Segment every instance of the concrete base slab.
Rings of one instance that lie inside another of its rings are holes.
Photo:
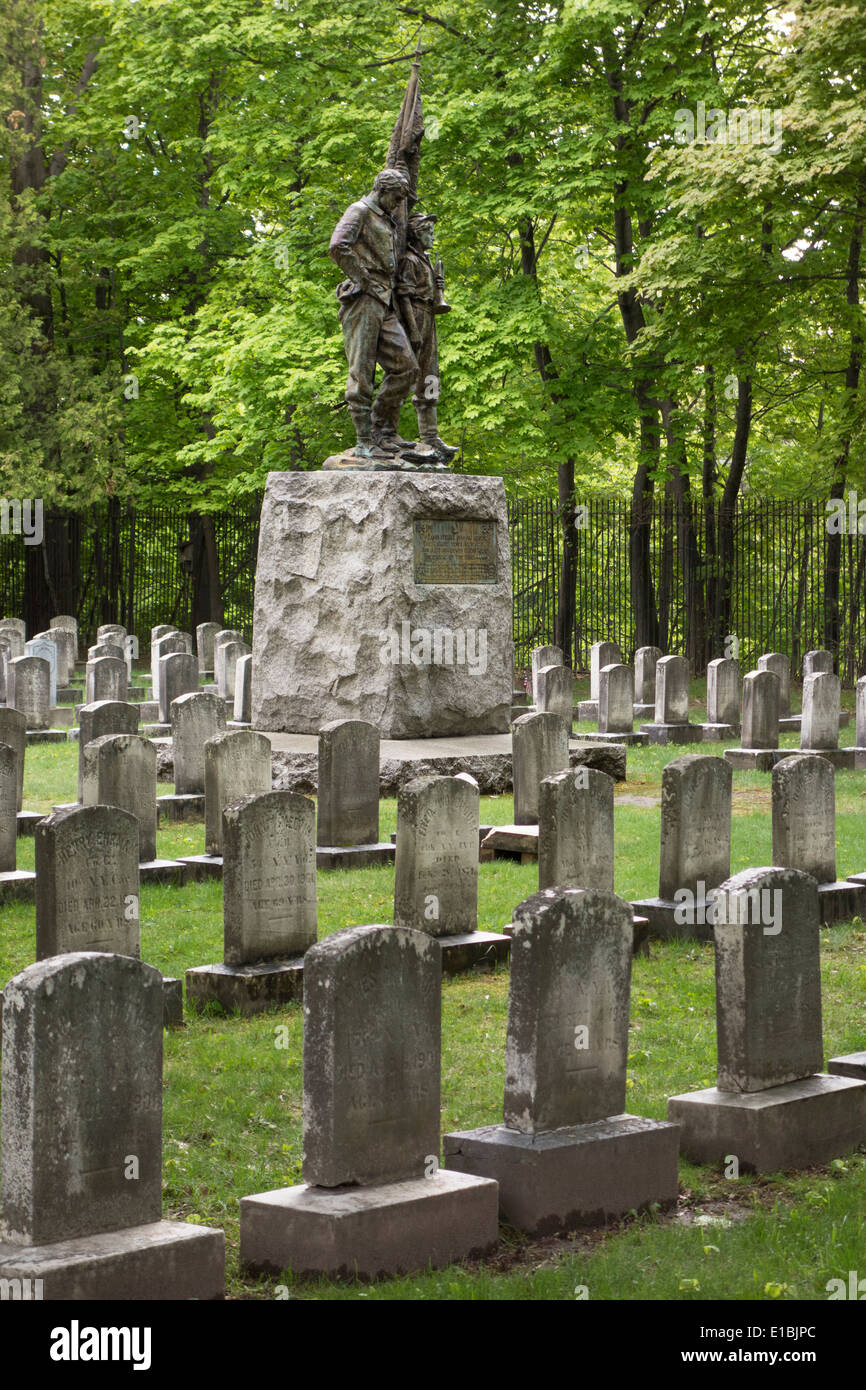
[[[655,745],[686,744],[696,743],[702,741],[702,729],[700,725],[692,724],[667,724],[654,722],[642,725],[640,732],[645,735],[649,743]]]
[[[0,873],[0,903],[15,901],[35,901],[35,887],[36,875],[32,872],[20,870],[14,870]]]
[[[794,715],[780,716],[779,721],[780,732],[799,732],[801,728],[802,718],[799,713]]]
[[[159,722],[159,713],[158,702],[150,699],[143,699],[138,702],[139,708],[140,723]]]
[[[779,750],[765,750],[737,748],[725,749],[723,754],[724,758],[731,766],[733,770],[744,770],[766,772],[771,772]]]
[[[579,722],[597,722],[598,716],[598,701],[588,700],[584,700],[579,702],[575,708],[575,719]]]
[[[713,940],[713,926],[700,922],[701,904],[695,903],[695,915],[698,920],[693,923],[683,923],[676,920],[675,914],[684,912],[682,906],[659,898],[652,898],[641,900],[635,900],[632,905],[634,911],[647,919],[649,936],[667,940],[672,939]]]
[[[697,726],[702,730],[703,741],[713,741],[717,742],[737,738],[740,733],[740,726],[721,723],[717,724],[705,723]]]
[[[655,707],[654,703],[635,703],[633,706],[633,716],[635,721],[641,720],[650,721],[654,720]]]
[[[155,722],[142,724],[139,729],[140,735],[149,739],[170,737],[172,731],[170,723]]]
[[[52,708],[50,712],[52,729],[57,729],[61,728],[66,729],[70,728],[73,723],[73,706],[69,706]]]
[[[504,934],[480,931],[437,938],[441,949],[442,974],[451,976],[472,971],[494,970],[499,965],[507,962],[510,952],[510,938]]]
[[[35,835],[35,829],[37,824],[45,818],[45,813],[41,813],[27,810],[17,811],[16,822],[16,831],[17,837],[31,837]]]
[[[641,732],[621,733],[595,732],[586,732],[581,734],[581,740],[585,742],[595,742],[619,745],[635,746],[645,745],[648,741],[646,735]]]
[[[714,1163],[736,1154],[741,1171],[784,1171],[827,1162],[856,1148],[866,1137],[866,1083],[838,1075],[817,1074],[805,1079],[756,1093],[729,1093],[713,1088],[669,1098],[667,1110],[668,1118],[681,1126],[681,1147],[683,1154],[696,1163]]]
[[[467,770],[478,782],[482,795],[501,794],[511,789],[511,733],[501,734],[402,739],[382,739],[380,745],[380,796],[394,797],[405,783],[420,776],[451,775]],[[318,738],[313,734],[284,733],[262,730],[271,743],[274,789],[295,790],[307,794],[315,794],[317,787],[317,760]]]
[[[855,1079],[866,1081],[866,1051],[843,1055],[829,1059],[827,1067],[829,1074],[840,1075]]]
[[[157,810],[158,822],[204,821],[205,813],[205,798],[203,794],[165,794],[157,797]]]
[[[79,802],[72,802],[70,803],[57,803],[53,805],[52,812],[55,813],[78,808]]]
[[[139,864],[139,875],[141,883],[160,883],[181,887],[187,880],[187,872],[184,864],[179,861],[173,860],[156,859],[152,861],[146,861]]]
[[[131,703],[139,703],[146,700],[149,694],[149,688],[140,684],[132,684],[127,686],[127,701]]]
[[[81,685],[74,685],[62,686],[58,685],[57,690],[57,699],[60,705],[64,705],[68,704],[73,706],[80,701],[83,693]]]
[[[866,770],[866,748],[855,746],[847,751],[853,754],[853,766],[855,770]]]
[[[485,837],[480,848],[480,862],[489,862],[496,858],[516,859],[521,863],[535,862],[538,857],[538,847],[539,827],[530,825],[507,825],[493,827]]]
[[[50,743],[58,743],[67,742],[68,729],[52,728],[43,730],[28,730],[26,733],[26,741],[27,745],[32,745]]]
[[[395,859],[395,845],[388,842],[346,847],[316,846],[316,868],[323,870],[353,869],[365,867],[393,864]]]
[[[613,744],[606,740],[602,742],[588,742],[582,739],[569,741],[569,764],[572,769],[579,766],[585,766],[605,772],[616,781],[626,782],[627,749],[624,745]]]
[[[194,856],[181,856],[178,861],[185,869],[185,882],[191,882],[202,881],[208,879],[222,879],[223,867],[223,856],[196,855]]]
[[[225,1294],[225,1240],[224,1231],[182,1222],[162,1221],[43,1246],[16,1246],[0,1242],[0,1279],[42,1280],[40,1297],[47,1301],[221,1300]]]
[[[820,919],[822,925],[831,925],[838,922],[849,921],[856,916],[863,916],[866,908],[866,886],[849,879],[818,885],[818,895]]]
[[[846,881],[862,887],[866,887],[866,873],[857,873],[848,875]]]
[[[183,997],[182,980],[178,977],[163,977],[163,1001],[164,1007],[163,1024],[164,1028],[174,1028],[183,1026]]]
[[[444,1135],[444,1158],[447,1170],[493,1178],[499,1185],[499,1217],[513,1227],[536,1235],[563,1234],[579,1226],[600,1225],[655,1202],[666,1208],[677,1202],[679,1126],[625,1114],[591,1123],[533,1135],[524,1134],[501,1125]]]
[[[247,1016],[303,999],[303,957],[293,959],[238,966],[219,963],[189,969],[186,973],[187,1007],[196,1012],[201,1012],[207,1003],[216,1003],[227,1013],[239,1012]]]
[[[241,1198],[240,1267],[251,1272],[276,1273],[289,1268],[296,1276],[373,1279],[446,1266],[453,1262],[490,1253],[498,1241],[498,1189],[494,1180],[441,1170],[431,1177],[374,1187],[315,1188],[305,1184]]]

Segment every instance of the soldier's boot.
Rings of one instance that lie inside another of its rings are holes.
[[[459,453],[459,449],[445,443],[438,435],[437,408],[435,404],[416,407],[420,438],[421,443],[434,451],[437,457],[443,462],[447,464]]]
[[[378,417],[374,411],[372,422],[373,441],[375,445],[393,456],[412,446],[411,442],[401,437],[397,427],[399,423],[399,406],[389,418],[384,416]]]
[[[353,453],[360,458],[379,460],[390,460],[393,456],[392,452],[380,448],[374,439],[371,421],[371,410],[367,407],[350,407],[349,412],[352,419],[356,434],[356,444]]]

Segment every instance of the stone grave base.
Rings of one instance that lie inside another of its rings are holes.
[[[513,723],[515,719],[523,715],[534,711],[534,706],[530,707],[524,703],[523,705],[512,705],[510,712],[510,721]]]
[[[819,911],[821,924],[827,926],[838,922],[849,921],[855,916],[862,916],[866,902],[866,885],[850,880],[830,883],[819,883],[818,888]]]
[[[19,870],[14,870],[0,873],[0,903],[15,901],[35,901],[35,886],[36,876],[34,872]]]
[[[237,720],[233,718],[227,720],[227,730],[238,729],[248,729],[252,727],[250,721]]]
[[[51,709],[50,713],[52,729],[68,729],[72,727],[73,721],[73,708],[69,706],[58,708],[56,707]]]
[[[713,741],[717,742],[737,738],[740,733],[740,726],[736,725],[720,723],[715,724],[705,723],[696,726],[702,730],[703,741]]]
[[[58,685],[57,690],[57,699],[62,704],[71,704],[75,705],[80,700],[82,693],[81,685],[68,685],[66,686]]]
[[[185,867],[185,882],[195,882],[210,879],[222,879],[223,867],[223,856],[203,855],[181,856],[178,862]]]
[[[240,1264],[251,1272],[278,1273],[288,1268],[298,1276],[372,1279],[445,1266],[459,1260],[491,1253],[498,1241],[498,1192],[496,1183],[485,1178],[441,1170],[430,1177],[371,1187],[316,1188],[305,1184],[241,1198]]]
[[[782,758],[795,755],[804,756],[822,757],[830,761],[837,770],[855,770],[856,760],[853,749],[848,748],[840,749],[828,749],[824,750],[799,748],[791,750],[781,750],[778,761]]]
[[[183,1012],[183,991],[182,980],[178,977],[167,977],[163,976],[163,1028],[170,1028],[183,1027],[184,1023]]]
[[[154,722],[141,725],[139,732],[141,736],[151,739],[170,737],[172,731],[170,723]]]
[[[627,781],[626,773],[627,751],[624,745],[613,744],[608,741],[594,743],[581,740],[577,741],[569,740],[569,764],[572,769],[578,766],[586,766],[606,773],[617,781]]]
[[[843,1076],[859,1080],[866,1081],[866,1052],[857,1052],[857,1053],[842,1055],[828,1060],[827,1069],[830,1074]]]
[[[748,770],[766,772],[771,772],[778,755],[778,749],[761,749],[732,748],[724,750],[723,757],[731,766],[733,770]]]
[[[336,846],[316,846],[316,868],[322,870],[352,869],[372,866],[393,864],[395,859],[395,844],[388,842],[381,842],[363,845],[342,847]]]
[[[168,1220],[41,1246],[20,1246],[0,1243],[0,1279],[42,1280],[42,1298],[47,1301],[116,1300],[221,1300],[225,1293],[225,1239],[223,1230]]]
[[[507,825],[492,827],[480,846],[480,862],[489,862],[497,858],[517,859],[521,864],[535,862],[538,857],[539,826],[535,825]]]
[[[586,1124],[530,1135],[499,1125],[444,1135],[444,1156],[447,1169],[496,1179],[499,1186],[500,1218],[517,1229],[537,1235],[564,1233],[578,1226],[599,1225],[657,1201],[664,1208],[677,1202],[679,1126],[625,1114]]]
[[[675,915],[678,911],[682,916],[683,906],[658,898],[643,899],[632,902],[633,910],[648,921],[648,936],[664,939],[684,939],[713,940],[713,926],[699,921],[702,903],[695,903],[695,914],[698,919],[695,923],[677,921]]]
[[[35,827],[41,820],[45,818],[45,814],[27,810],[17,811],[16,825],[17,837],[35,836]]]
[[[26,733],[26,741],[27,745],[32,745],[48,743],[58,743],[67,741],[68,731],[65,729],[51,728],[40,730],[28,730]]]
[[[160,883],[181,886],[187,881],[187,875],[185,866],[181,861],[158,859],[140,863],[139,868],[140,883]]]
[[[654,719],[655,707],[654,703],[635,703],[633,706],[633,716],[635,721],[640,720],[645,720],[650,721]]]
[[[779,721],[780,732],[800,732],[802,719],[800,714],[796,715],[780,716]]]
[[[795,1082],[754,1093],[731,1093],[712,1088],[668,1098],[667,1117],[681,1126],[681,1151],[696,1163],[716,1163],[736,1154],[741,1170],[764,1172],[789,1170],[824,1163],[857,1147],[866,1137],[866,1084],[841,1075],[817,1074]]]
[[[157,810],[158,822],[166,822],[203,821],[205,816],[205,798],[203,794],[165,794],[157,797]]]
[[[660,723],[653,722],[642,725],[640,732],[646,735],[648,743],[655,745],[688,744],[702,741],[702,726],[694,724]]]
[[[866,769],[866,747],[862,747],[854,746],[848,750],[853,756],[853,766],[855,770],[862,770]]]
[[[604,732],[586,732],[581,735],[582,740],[589,742],[596,742],[632,746],[645,745],[648,741],[646,735],[641,732],[608,733]]]
[[[142,723],[149,722],[157,722],[159,718],[158,702],[153,700],[148,700],[144,699],[139,702],[139,718]]]
[[[575,717],[578,722],[597,722],[598,716],[598,700],[585,700],[579,702],[575,708]]]
[[[251,1015],[303,999],[303,956],[288,960],[279,960],[239,966],[218,963],[188,969],[186,973],[187,1007],[196,1012],[201,1012],[207,1003],[216,1003],[227,1013],[239,1012],[243,1015]]]
[[[441,949],[442,975],[454,975],[476,970],[495,969],[498,964],[507,963],[510,951],[510,938],[504,934],[481,931],[437,937]]]

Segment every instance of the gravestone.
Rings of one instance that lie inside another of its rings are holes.
[[[97,641],[100,643],[112,643],[122,648],[125,640],[128,634],[126,629],[123,625],[117,624],[104,624],[97,627]]]
[[[57,703],[57,686],[66,686],[68,682],[68,674],[66,660],[66,649],[62,634],[55,630],[50,630],[45,632],[37,633],[24,648],[28,654],[45,656],[52,665],[53,683],[52,687],[53,705]],[[46,644],[50,650],[41,650],[41,644]],[[34,644],[40,644],[38,649]]]
[[[776,1171],[823,1163],[861,1144],[866,1134],[866,1082],[819,1074],[823,1059],[817,883],[812,877],[792,868],[762,868],[745,870],[723,884],[715,903],[716,1002],[718,1067],[717,1087],[668,1099],[668,1116],[682,1126],[682,1152],[696,1163],[715,1163],[735,1154],[740,1171]]]
[[[20,637],[22,644],[26,639],[26,625],[23,619],[8,617],[4,617],[0,622],[0,629],[10,629],[15,631]]]
[[[707,723],[701,726],[704,739],[714,741],[735,737],[740,728],[741,712],[741,680],[739,662],[732,658],[716,658],[709,662],[707,668]]]
[[[0,706],[0,743],[8,745],[15,752],[17,792],[16,810],[20,813],[22,809],[24,767],[26,748],[26,718],[22,712],[11,707]]]
[[[442,946],[442,968],[448,975],[471,968],[479,962],[504,959],[508,951],[508,937],[477,930],[478,863],[479,855],[479,793],[477,783],[466,776],[431,776],[412,779],[398,790],[394,903],[395,926],[424,931],[439,938]]]
[[[841,684],[839,678],[831,672],[816,672],[804,677],[800,741],[801,751],[818,753],[836,767],[851,768],[855,767],[856,757],[852,749],[842,749],[838,748],[841,698]]]
[[[242,640],[233,640],[222,643],[217,650],[223,689],[216,692],[234,705],[237,666],[240,659],[251,652],[247,644]]]
[[[517,1228],[536,1234],[562,1233],[584,1224],[597,1224],[656,1202],[667,1207],[677,1200],[678,1127],[627,1115],[625,1109],[633,925],[630,906],[609,891],[554,888],[536,894],[515,909],[506,1049],[504,1124],[444,1135],[445,1162],[450,1170],[483,1174],[499,1182],[501,1218]]]
[[[317,918],[315,832],[315,806],[307,797],[288,791],[269,791],[240,799],[223,811],[223,851],[224,963],[187,970],[187,997],[191,1007],[198,1009],[215,1000],[229,1013],[236,1009],[247,1015],[300,998],[303,991],[303,953],[316,942]]]
[[[850,880],[836,880],[835,769],[825,757],[796,754],[784,758],[774,766],[772,773],[772,825],[773,865],[797,869],[812,876],[818,884],[819,915],[823,926],[861,916],[866,906],[866,889],[857,875]]]
[[[613,891],[614,875],[614,781],[606,773],[590,768],[561,771],[540,782],[538,863],[540,890],[555,887],[578,887]]]
[[[659,897],[633,902],[635,911],[649,919],[651,933],[663,938],[678,937],[712,938],[712,892],[730,876],[732,769],[721,757],[702,755],[686,755],[667,764],[662,775],[659,887]]]
[[[590,651],[590,700],[579,702],[577,718],[581,721],[594,721],[598,719],[599,679],[601,670],[604,666],[622,663],[622,654],[618,644],[611,642],[597,642],[592,645]]]
[[[196,657],[187,652],[174,652],[159,657],[160,666],[158,708],[160,722],[169,724],[171,717],[171,704],[177,698],[188,693],[195,693],[198,689],[198,665]]]
[[[559,664],[540,668],[536,674],[537,692],[535,703],[537,712],[555,714],[564,719],[570,730],[574,707],[574,672],[569,668]]]
[[[36,952],[38,960],[72,951],[106,951],[137,958],[140,953],[138,820],[128,812],[112,806],[93,805],[57,812],[39,822],[35,831],[36,879]]]
[[[534,825],[538,824],[539,786],[542,779],[569,768],[568,738],[569,728],[565,721],[553,714],[526,714],[515,720],[512,727],[512,758],[515,825]]]
[[[757,670],[771,672],[777,675],[780,683],[779,696],[779,719],[792,721],[790,727],[798,727],[799,716],[791,716],[790,709],[790,665],[788,657],[782,653],[764,653],[758,660]]]
[[[5,706],[7,695],[7,678],[8,664],[13,658],[11,645],[5,638],[2,632],[0,632],[0,704]]]
[[[807,676],[819,673],[833,673],[833,658],[832,653],[824,649],[816,649],[806,653],[803,658],[803,677],[804,683]]]
[[[741,749],[725,749],[724,758],[735,769],[770,771],[776,759],[775,751],[779,745],[779,700],[780,682],[777,673],[767,668],[747,673],[743,680]]]
[[[11,658],[14,659],[25,655],[25,640],[22,632],[17,626],[13,627],[0,626],[0,635],[11,648]]]
[[[647,742],[646,735],[633,729],[636,705],[635,698],[634,671],[628,665],[614,663],[601,669],[599,676],[599,698],[597,702],[598,732],[581,734],[588,743],[639,745]]]
[[[102,701],[126,702],[128,691],[127,669],[125,660],[122,654],[117,657],[99,657],[94,660],[88,661],[86,669],[86,703],[91,704]]]
[[[271,744],[264,735],[253,731],[237,730],[219,734],[208,740],[205,745],[205,826],[206,856],[222,856],[222,813],[226,806],[246,796],[271,790]]]
[[[151,645],[151,670],[153,699],[159,704],[160,698],[160,663],[162,658],[169,655],[179,653],[191,653],[191,637],[187,634],[172,630],[157,638]]]
[[[35,893],[35,874],[17,869],[17,838],[18,832],[17,809],[18,778],[17,773],[17,753],[11,746],[0,742],[0,904],[11,900],[22,901],[32,901]]]
[[[206,622],[196,626],[196,649],[200,675],[212,674],[214,669],[214,640],[217,633],[222,630],[219,623],[212,622]]]
[[[698,742],[702,737],[702,726],[690,724],[688,720],[689,678],[689,665],[685,658],[675,655],[667,655],[659,658],[656,664],[656,696],[653,722],[641,725],[641,732],[646,735],[650,743],[660,745]]]
[[[853,766],[859,770],[866,768],[866,676],[858,678],[856,689],[855,736],[854,746],[851,751],[853,755]]]
[[[79,720],[78,739],[78,776],[77,799],[80,804],[85,804],[84,775],[84,752],[89,743],[107,734],[137,734],[139,726],[139,712],[137,706],[123,701],[103,700],[81,706],[78,713]],[[95,804],[95,797],[91,797],[89,804]]]
[[[52,710],[57,706],[57,676],[58,654],[56,645],[44,638],[35,638],[25,643],[25,654],[29,656],[43,659],[48,663],[50,672],[49,687],[49,703]]]
[[[45,730],[51,728],[51,705],[50,701],[51,675],[49,662],[42,657],[22,656],[9,661],[7,668],[7,703],[24,714],[27,731]]]
[[[118,660],[125,659],[124,650],[120,644],[116,643],[103,642],[93,645],[88,648],[87,656],[88,662],[105,657],[111,657]]]
[[[174,766],[174,783],[176,796],[203,796],[205,789],[205,745],[209,740],[226,731],[226,706],[217,696],[201,692],[181,694],[171,704],[172,743]]]
[[[139,858],[142,866],[156,861],[156,831],[157,827],[156,804],[156,750],[151,741],[136,734],[109,734],[98,737],[85,746],[83,775],[85,804],[119,807],[133,815],[139,823]]]
[[[497,1239],[497,1190],[494,1182],[439,1170],[440,1058],[440,946],[430,935],[398,927],[359,926],[340,931],[312,947],[305,957],[304,1038],[304,1184],[241,1198],[240,1259],[242,1268],[256,1272],[279,1271],[290,1265],[294,1274],[368,1278],[444,1265],[492,1249]]]
[[[538,674],[540,670],[556,665],[562,666],[564,662],[564,654],[558,646],[547,645],[533,648],[530,656],[531,666],[531,696],[533,705],[537,707],[538,703]]]
[[[121,955],[76,953],[45,960],[23,971],[7,984],[3,1012],[2,1083],[2,1226],[0,1230],[0,1281],[38,1278],[43,1299],[64,1301],[220,1298],[224,1291],[224,1232],[162,1219],[162,978],[154,968]]]
[[[656,646],[648,645],[637,649],[634,660],[635,680],[635,701],[634,718],[653,718],[655,710],[655,687],[657,663],[664,653]]]
[[[225,700],[234,692],[228,688],[223,649],[231,642],[244,642],[243,633],[237,630],[229,629],[222,629],[214,635],[214,672],[218,695]]]
[[[242,655],[238,660],[235,673],[233,717],[235,723],[250,724],[252,712],[252,654]]]
[[[380,736],[377,727],[360,720],[336,720],[322,726],[318,736],[317,865],[321,869],[344,868],[394,862],[395,849],[392,844],[379,841],[379,790]]]

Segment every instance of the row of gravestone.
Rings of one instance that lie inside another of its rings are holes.
[[[625,1113],[632,939],[631,907],[610,892],[555,888],[530,898],[515,911],[502,1123],[440,1135],[441,951],[435,937],[403,927],[359,926],[338,932],[307,951],[304,1014],[303,1184],[241,1197],[240,1262],[248,1272],[367,1278],[408,1272],[492,1252],[500,1219],[532,1234],[562,1233],[677,1199],[679,1151],[698,1163],[736,1162],[738,1172],[794,1169],[843,1155],[866,1139],[866,1059],[835,1059],[823,1075],[817,888],[813,878],[793,869],[757,869],[728,880],[715,903],[715,938],[718,1070],[716,1087],[670,1098],[667,1123]],[[159,973],[128,956],[78,952],[33,965],[8,983],[3,1010],[0,1278],[39,1281],[42,1298],[214,1298],[224,1292],[223,1232],[161,1220],[161,997]]]

